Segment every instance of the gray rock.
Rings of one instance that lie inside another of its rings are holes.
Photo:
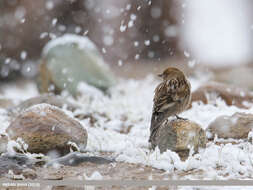
[[[48,163],[47,162],[47,166],[51,166],[55,164],[58,164],[72,166],[76,166],[82,163],[87,162],[98,164],[108,164],[113,162],[116,160],[113,160],[106,158],[95,156],[88,156],[82,153],[77,152],[73,152],[66,155],[64,156],[53,160]]]
[[[43,51],[43,57],[42,62],[40,68],[40,72],[38,82],[38,86],[41,92],[50,92],[59,93],[63,90],[67,90],[69,92],[74,96],[78,94],[78,85],[80,82],[84,82],[90,85],[105,91],[110,87],[114,85],[116,81],[112,73],[109,68],[104,62],[102,57],[93,42],[92,42],[86,37],[79,36],[70,34],[66,34],[66,35],[51,41],[45,47]]]
[[[39,104],[29,108],[14,119],[6,130],[8,134],[11,139],[16,140],[19,136],[28,146],[27,151],[34,153],[47,153],[50,151],[55,151],[61,155],[69,153],[71,145],[72,146],[74,142],[81,150],[85,149],[87,142],[87,138],[88,136],[86,131],[78,121],[65,114],[63,111],[56,107],[48,104]]]
[[[15,174],[20,173],[26,168],[31,168],[35,162],[36,161],[34,161],[30,159],[26,156],[22,154],[18,154],[18,153],[13,155],[9,154],[5,154],[0,156],[0,176],[3,176],[7,174],[9,170],[12,170]]]
[[[6,135],[0,134],[0,154],[6,152],[7,151],[8,137]]]
[[[224,115],[217,118],[211,123],[209,125],[207,129],[207,131],[211,132],[212,135],[209,137],[213,138],[213,137],[216,133],[218,137],[223,138],[230,138],[239,139],[246,138],[248,137],[248,133],[253,129],[253,114],[237,113],[236,113],[231,116],[226,116]]]
[[[169,149],[173,151],[178,152],[182,159],[186,159],[188,155],[190,148],[192,147],[194,148],[194,152],[197,152],[200,147],[204,148],[205,146],[206,148],[206,135],[204,130],[196,123],[188,120],[179,119],[175,119],[170,121],[169,120],[164,122],[159,128],[155,137],[155,140],[152,145],[152,148],[155,148],[157,145],[160,150],[160,152],[164,152]]]

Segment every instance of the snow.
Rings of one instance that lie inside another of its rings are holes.
[[[128,28],[130,28],[134,26],[134,21],[132,20],[131,19],[128,23]]]
[[[15,84],[11,84],[7,83],[5,84],[1,84],[2,86],[0,96],[0,98],[4,98],[13,99],[15,103],[17,103],[21,101],[21,100],[25,100],[29,98],[31,98],[39,95],[36,85],[37,84],[31,83],[26,83],[19,87]]]
[[[70,34],[64,34],[63,36],[50,41],[47,43],[43,50],[43,55],[47,55],[50,50],[50,49],[55,47],[59,45],[65,45],[63,44],[73,43],[77,44],[80,49],[87,49],[97,51],[97,49],[94,43],[87,38],[87,37]]]
[[[150,40],[145,40],[144,43],[147,47],[148,46],[150,45]]]
[[[48,0],[45,5],[45,6],[47,10],[52,10],[54,7],[54,5],[53,1],[49,0]]]
[[[150,13],[152,18],[157,19],[161,17],[162,13],[162,11],[160,7],[153,6],[151,9]]]
[[[123,65],[123,61],[122,60],[118,60],[118,66],[122,66]]]
[[[52,21],[52,26],[55,26],[57,24],[58,20],[57,18],[53,18]]]
[[[138,60],[140,58],[140,54],[136,54],[135,56],[135,60]]]
[[[215,142],[222,142],[222,139],[215,138],[213,141],[208,143],[206,148],[199,151],[199,153],[192,155],[185,161],[181,161],[179,157],[176,153],[169,150],[161,154],[158,149],[150,152],[148,140],[150,134],[149,129],[151,114],[153,103],[152,101],[155,88],[160,81],[151,75],[139,80],[129,79],[119,79],[118,84],[109,90],[110,96],[103,94],[98,90],[83,84],[79,85],[80,95],[76,100],[68,96],[69,101],[80,104],[80,108],[72,113],[63,109],[66,114],[72,117],[78,114],[91,114],[97,121],[93,124],[89,122],[89,118],[79,120],[88,133],[87,151],[94,153],[105,152],[110,152],[115,156],[116,160],[129,163],[141,164],[164,170],[172,174],[174,179],[240,179],[253,179],[253,147],[252,142],[246,140],[234,140],[234,144],[230,143],[228,139],[224,144]],[[179,115],[182,117],[187,118],[197,123],[205,130],[213,120],[222,115],[226,115],[230,116],[237,112],[253,113],[253,108],[247,110],[232,106],[227,106],[221,99],[217,99],[213,104],[204,104],[197,102],[193,103],[192,108]],[[2,125],[0,133],[3,133],[9,124],[9,117],[4,110],[0,109],[0,121]],[[190,80],[193,91],[208,79],[202,77],[202,79],[192,78]],[[17,91],[13,89],[9,93],[1,95],[7,97],[17,95]],[[27,94],[25,87],[22,91],[18,90],[18,95]],[[39,109],[45,105],[41,104],[29,109]],[[28,89],[31,96],[34,92]],[[250,132],[249,139],[253,136]],[[9,145],[13,145],[12,141]],[[11,146],[8,147],[12,151]]]
[[[14,15],[17,20],[21,20],[25,17],[26,13],[26,9],[22,6],[19,6],[16,10],[14,14]]]
[[[0,108],[0,121],[1,125],[0,130],[0,134],[5,134],[5,131],[9,124],[7,113],[7,111],[3,109]]]
[[[126,9],[126,10],[130,10],[131,8],[131,4],[127,4]]]
[[[134,44],[135,47],[138,47],[139,46],[139,42],[137,41],[135,41]]]
[[[160,40],[160,36],[158,35],[154,35],[153,38],[154,43],[155,42],[159,42]]]
[[[172,38],[177,36],[178,34],[178,28],[176,26],[170,25],[166,27],[164,32],[167,37],[171,37]]]
[[[40,34],[40,39],[43,39],[48,36],[48,33],[46,32],[44,32]]]
[[[121,24],[120,29],[121,32],[125,32],[127,27],[126,25]]]
[[[103,39],[103,43],[107,46],[109,46],[113,45],[114,41],[113,37],[110,35],[105,35]]]
[[[21,51],[20,56],[21,59],[24,60],[27,58],[27,52],[25,51]]]
[[[134,21],[135,19],[136,21],[137,16],[135,14],[131,14],[130,17],[130,19]]]

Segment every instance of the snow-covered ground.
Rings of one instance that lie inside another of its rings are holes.
[[[91,125],[88,118],[79,120],[88,132],[88,141],[87,150],[90,152],[109,151],[115,156],[117,161],[121,161],[131,163],[138,163],[151,166],[155,168],[162,169],[171,174],[177,179],[181,176],[181,179],[253,179],[253,146],[251,142],[242,139],[235,144],[230,143],[218,145],[214,142],[221,140],[216,138],[214,141],[207,144],[207,148],[200,150],[199,153],[189,157],[186,161],[181,161],[178,155],[174,152],[170,151],[160,154],[159,150],[150,151],[148,142],[149,134],[149,129],[152,107],[153,91],[159,81],[152,76],[148,76],[143,80],[121,79],[116,86],[110,90],[110,96],[104,95],[96,90],[91,88],[88,89],[88,93],[85,93],[87,85],[81,85],[81,95],[76,100],[69,96],[69,100],[77,103],[82,107],[73,113],[68,111],[67,113],[73,116],[79,114],[91,114],[98,121]],[[179,115],[199,123],[204,129],[217,117],[221,115],[231,115],[237,112],[253,113],[253,108],[248,110],[226,105],[222,100],[218,99],[215,104],[209,104],[205,105],[197,102],[193,104],[192,108]],[[1,96],[4,97],[15,97],[16,94],[18,100],[25,99],[24,95],[28,97],[38,94],[34,85],[30,84],[17,90],[14,86],[5,89]],[[2,125],[0,129],[1,134],[8,126],[9,122],[5,110],[0,109],[0,121]],[[205,80],[190,79],[193,89],[196,89]],[[127,127],[131,130],[125,133]]]

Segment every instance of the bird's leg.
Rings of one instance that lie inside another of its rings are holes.
[[[183,118],[178,116],[179,115],[175,115],[177,119],[185,120],[189,120],[187,118]]]

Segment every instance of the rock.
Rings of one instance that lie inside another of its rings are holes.
[[[178,152],[182,159],[185,159],[188,155],[191,146],[192,147],[194,148],[194,152],[198,151],[199,147],[203,147],[203,149],[206,145],[206,138],[205,131],[197,124],[193,122],[188,120],[179,119],[175,119],[170,121],[165,121],[160,127],[157,132],[155,139],[154,144],[152,144],[152,148],[158,147],[159,148],[161,153],[164,152],[169,149],[173,151]]]
[[[234,105],[240,108],[249,108],[253,102],[253,94],[248,91],[248,90],[237,87],[215,82],[210,82],[202,86],[192,93],[192,102],[199,101],[203,102],[205,104],[216,101],[217,97],[219,97],[225,101],[227,105]]]
[[[252,82],[253,78],[253,69],[252,64],[244,64],[246,65],[241,64],[236,66],[232,66],[216,69],[214,71],[214,80],[218,82],[225,83],[229,85],[239,86],[250,90],[253,90],[253,86]],[[242,76],[243,73],[243,78]]]
[[[6,135],[0,134],[0,156],[2,152],[3,153],[7,151],[8,137]]]
[[[35,170],[30,168],[27,168],[22,170],[22,175],[27,179],[36,179],[37,177],[37,175]]]
[[[63,97],[47,94],[43,94],[45,95],[42,95],[35,97],[29,99],[24,101],[17,106],[10,109],[8,110],[11,112],[15,114],[15,113],[19,113],[28,108],[35,105],[44,103],[48,104],[61,108],[66,105],[69,110],[73,111],[79,108],[80,108],[80,106],[76,104],[70,102],[64,98]]]
[[[109,160],[111,159],[95,156],[88,156],[84,154],[77,152],[73,152],[66,155],[64,156],[53,160],[48,163],[47,166],[51,166],[55,164],[59,164],[63,165],[74,166],[80,165],[81,163],[88,162],[98,164],[108,164],[114,162],[114,160]]]
[[[115,79],[112,73],[107,65],[105,64],[101,55],[97,49],[94,43],[90,41],[87,37],[83,37],[71,34],[65,34],[64,36],[60,37],[49,42],[45,47],[43,51],[43,57],[38,80],[38,87],[41,92],[50,92],[59,93],[63,90],[66,90],[70,93],[75,96],[78,94],[78,85],[80,82],[84,82],[97,88],[103,91],[105,91],[109,88],[115,84]]]
[[[253,114],[237,113],[236,113],[231,116],[226,116],[224,115],[217,118],[211,123],[209,125],[207,129],[207,130],[213,135],[209,137],[212,138],[216,133],[218,137],[223,138],[230,138],[239,139],[246,138],[248,137],[248,133],[253,129]]]
[[[14,119],[6,130],[12,140],[16,140],[18,137],[22,138],[24,142],[28,145],[27,151],[33,153],[47,153],[50,151],[55,151],[61,155],[69,153],[71,147],[74,143],[82,150],[86,147],[87,141],[87,133],[80,123],[67,115],[57,107],[46,104],[39,104],[29,108]]]
[[[0,156],[0,176],[3,176],[7,174],[9,170],[12,170],[15,174],[20,173],[26,168],[32,167],[35,162],[34,161],[30,159],[26,156],[22,154],[18,154],[18,153],[13,155],[9,154],[5,154]]]

